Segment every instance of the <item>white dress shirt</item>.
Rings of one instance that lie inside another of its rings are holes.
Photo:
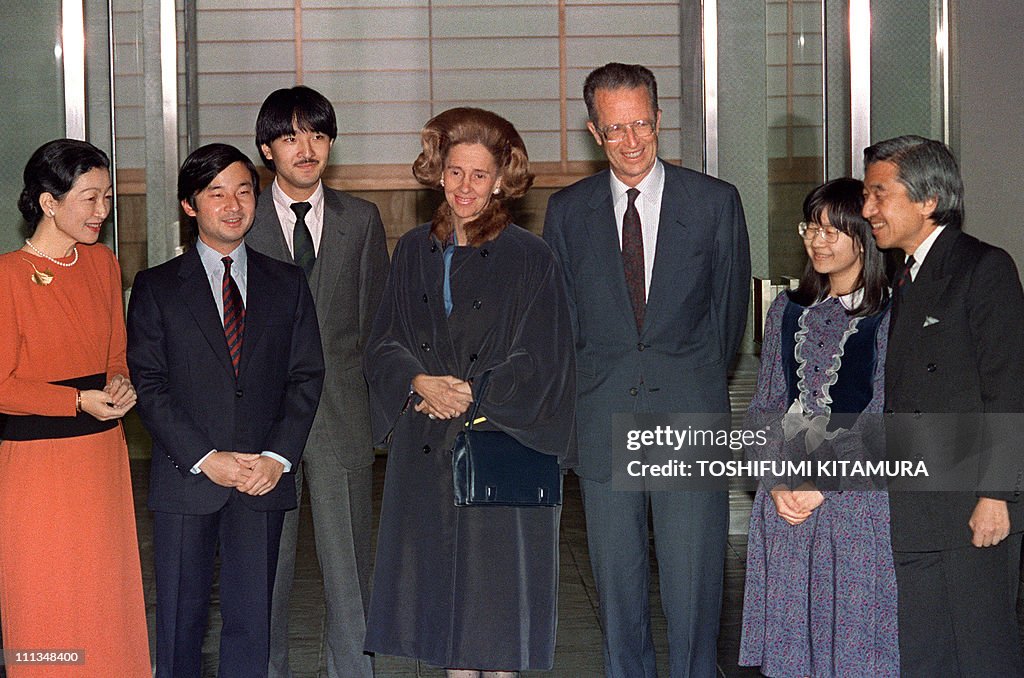
[[[653,269],[665,176],[664,168],[660,159],[656,159],[655,165],[648,174],[636,187],[641,192],[635,201],[641,224],[644,254],[645,284],[645,299],[649,294]],[[610,172],[612,194],[617,232],[621,250],[622,234],[622,223],[628,204],[628,186],[616,177],[614,172]]]
[[[319,256],[320,242],[323,229],[324,213],[324,194],[322,181],[318,182],[317,186],[312,195],[306,201],[296,201],[286,195],[279,185],[276,177],[271,186],[271,190],[274,204],[288,249],[294,259],[293,234],[297,219],[295,212],[291,209],[291,205],[296,202],[310,202],[311,208],[305,217],[305,223],[311,235],[315,255]]]
[[[916,249],[913,254],[915,261],[914,265],[910,268],[910,276],[912,281],[916,280],[917,275],[927,255],[938,237],[946,226],[937,226],[933,231]]]

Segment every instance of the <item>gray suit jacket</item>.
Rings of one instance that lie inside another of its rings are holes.
[[[577,427],[580,475],[590,480],[608,481],[612,470],[612,414],[617,413],[729,413],[726,371],[739,345],[746,321],[750,282],[750,263],[748,237],[740,199],[735,187],[716,178],[665,163],[665,181],[653,271],[643,329],[638,334],[626,285],[607,169],[554,194],[548,204],[543,235],[562,265],[572,313],[577,355]]]
[[[361,369],[362,354],[383,290],[389,268],[385,234],[377,206],[372,203],[324,186],[324,222],[319,251],[309,283],[314,299],[322,341],[326,372],[323,392],[306,448],[305,455],[333,455],[342,467],[351,470],[371,465],[373,459],[373,447],[370,434],[367,387]],[[259,198],[255,222],[245,241],[251,248],[280,260],[292,262],[269,186]]]

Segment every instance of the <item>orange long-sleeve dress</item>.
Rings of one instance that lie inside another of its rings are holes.
[[[67,438],[0,442],[0,617],[9,678],[142,677],[151,675],[142,584],[127,448],[121,425],[99,433]],[[50,383],[93,374],[128,375],[119,266],[111,251],[102,245],[78,246],[79,262],[66,269],[21,250],[0,255],[0,413],[15,415],[75,416],[76,389]],[[71,650],[84,652],[82,664],[19,663],[17,652]],[[54,275],[45,286],[32,278],[36,270]]]

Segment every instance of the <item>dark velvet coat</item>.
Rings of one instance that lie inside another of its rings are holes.
[[[552,254],[543,240],[512,224],[480,247],[457,247],[451,266],[452,311],[446,318],[443,300],[443,248],[426,224],[405,235],[397,244],[385,293],[367,347],[363,368],[369,384],[374,440],[381,441],[392,431],[390,444],[366,643],[367,651],[418,658],[439,666],[499,670],[548,669],[553,663],[557,597],[559,508],[454,507],[450,447],[465,418],[436,422],[414,410],[409,396],[412,379],[421,373],[469,378],[490,370],[491,378],[480,404],[480,416],[532,448],[555,456],[569,465],[576,381],[571,324],[563,282]]]

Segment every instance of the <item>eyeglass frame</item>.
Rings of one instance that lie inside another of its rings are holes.
[[[798,232],[800,236],[804,241],[813,243],[816,238],[820,236],[823,242],[830,244],[834,244],[839,240],[839,236],[842,231],[834,226],[830,225],[823,225],[810,222],[802,221],[798,223]],[[826,229],[830,229],[833,234],[830,238]],[[812,233],[811,237],[807,237],[807,233]]]
[[[620,125],[616,124],[597,129],[607,143],[619,143],[625,140],[631,130],[637,139],[647,139],[657,134],[657,120],[641,119],[628,123]],[[608,134],[613,128],[622,129],[624,135],[620,138],[610,138]],[[635,126],[640,124],[645,125],[650,132],[641,135]]]

